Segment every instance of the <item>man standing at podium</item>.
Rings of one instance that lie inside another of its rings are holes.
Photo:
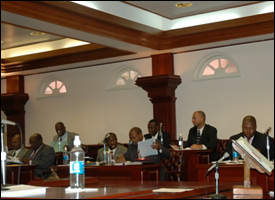
[[[263,134],[256,131],[257,126],[255,117],[250,115],[247,116],[243,118],[242,127],[242,132],[238,134],[234,135],[230,137],[230,141],[225,151],[229,153],[231,157],[231,161],[232,159],[232,140],[236,140],[240,138],[241,137],[245,138],[251,145],[257,149],[266,157],[267,157],[267,150],[266,146],[267,142],[267,136]],[[270,155],[270,160],[273,160],[274,158],[274,142],[273,142],[271,137],[269,137]]]

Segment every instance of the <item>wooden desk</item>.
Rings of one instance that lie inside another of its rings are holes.
[[[27,193],[19,198],[31,199],[30,198],[42,199],[46,198],[55,199],[81,199],[79,198],[88,199],[138,199],[165,199],[170,198],[174,199],[179,198],[192,198],[200,196],[205,195],[205,189],[203,184],[198,182],[145,182],[141,183],[140,181],[112,181],[102,181],[86,186],[86,188],[94,188],[98,189],[97,191],[89,192],[66,193],[64,187],[51,187],[47,188],[45,193],[34,196],[32,194],[25,192]],[[153,193],[152,190],[161,188],[194,189],[186,192],[174,193]],[[226,191],[232,189],[232,185],[220,185],[220,191]],[[212,193],[215,192],[215,185],[212,184],[207,186],[208,193]]]
[[[183,168],[184,172],[183,177],[184,175],[184,181],[197,181],[198,179],[197,167],[201,164],[208,164],[210,161],[210,155],[212,152],[212,150],[184,150],[178,151],[172,150],[170,151],[175,151],[175,153],[179,154],[183,154],[182,158],[182,162],[184,166]]]
[[[18,170],[19,166],[21,166],[20,175],[20,184],[26,184],[30,181],[34,179],[34,170],[35,166],[25,165],[20,165],[17,164],[13,165],[7,165],[6,168],[6,183],[9,184],[18,184]]]
[[[149,181],[159,181],[160,179],[160,169],[162,168],[162,164],[144,164],[142,165],[138,165],[116,166],[85,166],[85,177],[93,177],[97,176],[100,180],[128,180]],[[61,178],[68,178],[69,176],[69,166],[59,165],[57,171],[58,176]]]
[[[242,182],[243,185],[243,181],[244,173],[243,164],[220,164],[219,171],[219,182]],[[251,169],[251,178],[250,176],[251,181],[251,185],[257,185],[261,186],[264,192],[267,193],[271,190],[275,191],[274,190],[274,170],[271,175],[272,176],[269,176],[265,173],[263,174],[254,169]],[[209,168],[213,164],[206,164],[202,165],[199,165],[197,169],[198,171],[198,181],[199,181],[203,182],[205,173]],[[215,169],[214,169],[208,174],[207,178],[207,182],[214,183],[215,181]]]

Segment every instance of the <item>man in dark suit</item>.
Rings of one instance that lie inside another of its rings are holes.
[[[168,149],[170,149],[170,134],[166,132],[162,132],[164,131],[162,129],[160,134],[160,124],[157,120],[153,119],[148,122],[148,129],[149,133],[144,135],[145,140],[146,139],[150,139],[154,137],[155,139],[159,140],[164,147]]]
[[[129,146],[127,152],[123,155],[122,155],[116,160],[117,162],[128,161],[132,161],[132,162],[139,158],[138,146],[138,142],[146,140],[145,139],[143,136],[143,134],[140,128],[136,127],[134,127],[130,130],[129,135],[129,137],[132,143]],[[157,156],[153,156],[149,158],[150,161],[156,163],[160,163],[162,158],[165,159],[169,159],[170,157],[170,153],[168,149],[162,146],[158,140],[156,140],[156,141],[153,145],[152,143],[152,148],[158,150],[158,154]],[[162,150],[161,152],[159,151]]]
[[[43,140],[41,135],[37,133],[35,133],[30,137],[29,142],[31,147],[25,154],[21,160],[22,162],[26,164],[35,165],[36,167],[34,170],[34,174],[36,178],[48,178],[50,175],[51,169],[50,171],[50,166],[55,164],[54,163],[55,157],[55,153],[53,148],[43,143]]]
[[[138,150],[138,142],[146,140],[145,139],[143,136],[143,134],[140,128],[136,127],[134,127],[130,130],[129,135],[129,137],[132,143],[129,146],[127,152],[123,155],[120,156],[116,161],[116,162],[135,161],[139,158],[140,158]],[[145,161],[139,161],[141,162],[160,163],[162,159],[169,159],[170,157],[170,153],[168,149],[161,145],[159,141],[157,140],[150,146],[158,151],[158,155],[152,156],[148,156]],[[161,181],[165,181],[165,173],[164,168],[163,166],[160,170],[160,179]]]
[[[241,137],[245,138],[251,145],[257,149],[266,157],[267,157],[267,150],[266,146],[267,142],[267,136],[263,134],[256,131],[257,126],[255,117],[249,115],[245,117],[244,118],[242,124],[242,132],[238,134],[234,135],[230,137],[230,141],[225,151],[229,153],[232,160],[232,140],[236,140],[240,138]],[[271,137],[268,138],[269,142],[270,150],[270,160],[273,160],[274,158],[274,143]]]
[[[192,122],[194,126],[194,127],[189,130],[189,133],[187,142],[185,146],[185,148],[189,147],[190,149],[197,150],[211,149],[213,151],[211,155],[211,160],[216,160],[217,158],[216,148],[217,144],[217,129],[214,127],[207,124],[205,124],[205,118],[206,120],[205,113],[202,111],[197,111],[193,113]]]

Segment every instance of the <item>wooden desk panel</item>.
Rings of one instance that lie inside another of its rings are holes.
[[[183,169],[184,171],[182,172],[184,177],[184,181],[197,181],[198,179],[197,167],[201,164],[208,164],[210,161],[210,155],[212,152],[212,150],[183,150],[179,151],[171,150],[169,151],[173,151],[177,154],[183,154],[182,158],[182,162],[184,166]]]
[[[219,168],[219,182],[237,182],[239,181],[243,183],[244,172],[243,165],[244,164],[221,164]],[[270,191],[270,190],[274,190],[274,170],[271,175],[271,177],[264,173],[265,174],[263,174],[254,169],[251,169],[251,175],[250,177],[251,181],[251,185],[258,185],[262,187],[264,192],[266,193]],[[198,181],[199,181],[203,182],[205,173],[209,168],[212,164],[206,164],[198,166]],[[215,181],[215,169],[214,169],[208,174],[207,178],[207,182],[209,182],[214,183]]]
[[[46,194],[36,195],[35,198],[42,199],[46,198],[55,199],[77,199],[81,198],[86,199],[125,199],[123,198],[130,199],[149,199],[147,198],[153,199],[182,198],[186,198],[205,195],[205,190],[204,185],[198,182],[145,182],[141,183],[140,181],[101,181],[96,184],[87,185],[86,188],[96,188],[99,190],[92,192],[85,192],[69,193],[65,193],[65,188],[59,187],[50,187],[46,189]],[[161,188],[165,188],[194,189],[188,192],[172,193],[153,193],[152,190]],[[209,193],[215,192],[215,185],[207,185],[207,189]],[[222,190],[231,190],[233,186],[229,185],[221,185],[220,188]],[[26,195],[19,198],[24,198],[28,199],[33,198],[31,194],[26,193]]]
[[[97,176],[100,180],[128,180],[149,181],[159,181],[160,179],[160,169],[162,168],[162,164],[144,164],[143,165],[139,165],[117,166],[85,166],[85,177],[93,177]],[[59,167],[58,165],[57,173],[60,178],[68,178],[69,176],[69,166],[60,165]]]
[[[20,184],[26,184],[30,181],[34,179],[34,170],[35,166],[26,165],[18,165],[14,164],[16,165],[7,165],[6,168],[6,180],[7,178],[6,183],[9,184],[18,184],[18,168],[19,166],[21,167],[20,174]]]

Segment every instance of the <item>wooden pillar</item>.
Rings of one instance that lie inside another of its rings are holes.
[[[137,79],[136,84],[141,87],[148,92],[148,96],[153,104],[153,114],[154,118],[163,123],[163,129],[169,132],[171,140],[176,140],[176,112],[175,103],[176,99],[175,95],[175,91],[177,87],[181,82],[180,76],[174,75],[174,69],[173,54],[170,53],[157,55],[152,56],[153,76],[147,77],[142,77]]]
[[[23,137],[23,145],[25,142],[25,110],[24,108],[25,104],[29,98],[28,94],[24,93],[24,76],[19,75],[17,76],[6,77],[7,89],[7,93],[3,94],[1,94],[1,108],[6,115],[8,120],[16,122],[21,126]],[[20,133],[18,128],[17,126],[13,126],[7,125],[7,143],[8,147],[10,147],[11,141],[12,138],[15,134]]]

